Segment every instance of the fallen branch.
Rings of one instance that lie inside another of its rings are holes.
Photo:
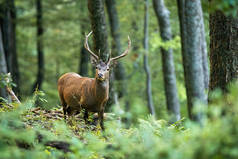
[[[70,144],[68,142],[62,141],[49,141],[45,143],[45,146],[49,146],[57,149],[62,151],[66,153],[67,152],[71,152],[70,148]]]
[[[17,103],[22,103],[20,101],[15,94],[11,88],[7,87],[6,88],[6,89],[8,93],[11,97],[12,101],[16,102]]]

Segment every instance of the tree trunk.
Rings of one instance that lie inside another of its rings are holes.
[[[209,88],[209,74],[208,59],[207,46],[205,33],[205,29],[203,15],[202,7],[199,7],[199,11],[201,16],[200,21],[200,26],[201,30],[200,31],[201,33],[200,38],[202,55],[203,70],[204,80],[204,85],[206,90],[210,89]]]
[[[89,71],[88,67],[89,59],[89,54],[85,48],[84,46],[81,47],[80,56],[80,61],[79,70],[79,74],[82,76],[88,77],[88,69]]]
[[[174,122],[180,119],[180,106],[178,98],[176,83],[176,78],[174,66],[173,57],[173,51],[171,48],[167,50],[163,48],[161,48],[162,56],[163,72],[164,78],[165,96],[166,94],[167,107],[168,111],[172,117],[172,121]],[[172,39],[172,36],[170,23],[169,16],[170,12],[168,10],[165,6],[163,0],[153,0],[153,4],[159,25],[161,38],[164,40],[162,41],[168,41]]]
[[[2,15],[1,19],[2,23],[1,22],[2,28],[2,35],[4,47],[5,54],[7,65],[7,71],[11,73],[13,81],[13,82],[18,86],[13,88],[14,92],[16,92],[18,95],[20,92],[20,88],[19,90],[20,84],[19,85],[20,77],[18,63],[17,58],[18,60],[16,49],[16,12],[14,0],[4,0],[1,7],[3,17]]]
[[[150,113],[151,114],[155,116],[155,112],[154,107],[152,96],[151,83],[151,77],[150,70],[148,62],[148,49],[149,51],[148,45],[149,37],[148,37],[149,32],[148,28],[149,16],[149,1],[147,0],[145,0],[145,8],[144,25],[144,39],[143,43],[145,52],[144,55],[144,67],[146,74],[146,90],[148,106]]]
[[[90,59],[89,53],[87,51],[84,46],[84,41],[85,33],[89,32],[88,25],[89,27],[89,21],[86,15],[84,14],[87,10],[87,2],[85,1],[81,1],[79,2],[80,10],[80,20],[81,34],[83,38],[82,39],[81,45],[82,45],[80,53],[80,59],[78,71],[80,75],[87,77],[88,76],[88,72],[89,70],[88,66]]]
[[[43,17],[42,6],[42,0],[36,0],[36,12],[37,20],[37,45],[38,63],[38,69],[37,78],[35,84],[33,85],[33,89],[32,91],[34,92],[36,88],[41,89],[43,80],[44,80],[44,60],[43,43],[43,32],[44,34],[43,26],[43,22],[42,15]]]
[[[216,88],[221,88],[223,92],[227,92],[227,86],[230,82],[238,79],[238,38],[237,40],[238,34],[238,18],[235,18],[230,16],[226,16],[220,11],[216,11],[210,15],[210,72],[211,74],[209,90],[210,91],[214,90]]]
[[[129,79],[142,67],[139,67],[139,60],[143,55],[144,54],[139,54],[137,53],[139,49],[140,44],[138,43],[133,43],[132,51],[130,52],[133,52],[133,57],[134,57],[132,65],[133,65],[133,67],[132,71],[128,74],[126,76],[127,81],[131,80]],[[130,34],[133,34],[135,38],[136,36],[137,38],[137,34],[141,34],[140,33],[137,22],[137,18],[133,18],[135,19],[132,19],[130,24],[132,29]],[[129,95],[124,95],[126,96],[125,107],[125,112],[129,112],[131,108],[131,100]],[[138,3],[136,3],[132,5],[133,9],[132,12],[137,12],[138,10],[138,5],[141,5]],[[130,122],[129,119],[125,119],[129,126]],[[129,89],[126,89],[127,93],[129,94]]]
[[[7,73],[7,66],[5,56],[3,44],[2,35],[2,30],[0,25],[0,76],[1,76]],[[7,92],[5,86],[1,87],[1,84],[0,86],[0,97],[6,98],[8,97]]]
[[[105,63],[108,59],[109,55],[108,38],[106,25],[104,9],[104,5],[103,0],[88,0],[88,7],[90,15],[91,23],[93,34],[94,47],[94,51]],[[100,50],[100,54],[99,52]]]
[[[204,78],[202,58],[201,41],[201,37],[200,20],[201,16],[200,14],[201,10],[200,9],[201,5],[200,0],[178,0],[179,15],[180,23],[180,29],[182,40],[182,50],[183,62],[185,77],[185,82],[187,98],[189,117],[190,119],[201,122],[202,114],[200,110],[199,111],[195,109],[195,103],[197,100],[205,104],[207,103],[207,98],[205,93]],[[196,110],[196,112],[193,111]]]
[[[116,56],[120,54],[121,52],[120,34],[119,31],[119,21],[116,6],[116,1],[114,0],[106,0],[106,5],[109,17],[110,27],[111,31],[111,35],[113,39],[112,44],[112,56]],[[117,89],[119,93],[119,97],[122,97],[127,92],[126,89],[126,83],[125,81],[126,77],[125,70],[121,62],[119,60],[114,70],[114,76],[116,81],[117,87]],[[115,88],[115,83],[114,86]]]
[[[94,52],[99,55],[100,59],[107,63],[109,56],[108,37],[106,25],[104,9],[104,5],[103,0],[88,0],[88,7],[90,15],[91,23],[93,34],[94,48]],[[108,100],[106,108],[106,111],[108,111],[115,102],[114,99],[114,90],[112,86],[112,81],[110,80],[109,100]]]

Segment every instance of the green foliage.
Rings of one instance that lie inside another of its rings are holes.
[[[106,119],[106,130],[103,134],[98,127],[92,126],[85,127],[85,124],[81,116],[70,119],[65,123],[62,118],[55,117],[56,112],[60,113],[63,110],[56,110],[47,111],[39,109],[31,109],[34,105],[34,100],[29,100],[25,103],[10,109],[0,108],[0,148],[1,158],[42,158],[40,159],[53,158],[90,159],[94,158],[100,159],[107,158],[120,159],[122,158],[135,159],[139,158],[144,159],[150,158],[179,159],[188,159],[197,158],[201,159],[214,158],[224,159],[228,158],[235,159],[238,157],[238,103],[236,102],[238,97],[238,86],[237,83],[230,87],[230,94],[223,96],[218,90],[211,94],[211,103],[206,110],[206,116],[203,120],[203,126],[183,118],[170,126],[166,120],[155,120],[151,115],[144,119],[138,118],[137,124],[133,124],[130,128],[125,129],[123,123],[117,119],[119,116],[112,116]],[[64,153],[64,152],[45,144],[50,141],[60,141],[70,143],[70,152]],[[39,139],[39,133],[42,137],[41,142]]]
[[[10,74],[0,74],[0,87],[3,88],[7,86],[9,88],[16,87],[16,86],[15,82],[14,84],[10,75]]]
[[[204,8],[210,12],[213,12],[217,10],[221,11],[225,14],[229,16],[230,15],[234,16],[235,17],[237,16],[237,12],[238,2],[237,0],[211,0],[211,2],[207,2],[207,0],[202,0]]]
[[[34,91],[33,100],[34,102],[36,107],[40,107],[45,109],[48,108],[43,106],[46,105],[47,101],[44,97],[45,97],[45,93],[42,91],[38,90],[38,88]]]
[[[152,51],[154,51],[153,49],[157,50],[158,49],[162,47],[162,48],[166,50],[171,49],[181,49],[181,45],[180,38],[181,37],[177,36],[173,39],[169,41],[165,42],[163,42],[163,40],[157,35],[153,34],[151,38],[151,43]]]

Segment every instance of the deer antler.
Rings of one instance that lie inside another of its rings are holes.
[[[88,38],[92,33],[94,31],[91,31],[87,36],[86,34],[86,38],[85,41],[84,46],[89,53],[97,60],[99,60],[99,57],[94,53],[90,50],[88,43]]]
[[[129,53],[129,50],[131,46],[131,41],[129,35],[128,37],[128,47],[121,55],[111,58],[110,58],[108,62],[111,63],[109,62],[117,60],[125,56]]]

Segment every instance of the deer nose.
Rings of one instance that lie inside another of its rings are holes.
[[[103,77],[103,74],[102,73],[98,73],[98,77],[101,78]]]

